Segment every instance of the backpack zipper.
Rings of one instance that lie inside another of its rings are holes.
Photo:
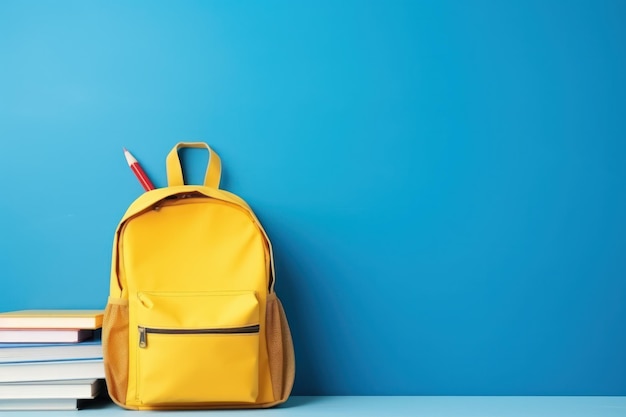
[[[139,336],[139,348],[147,348],[147,333],[158,334],[187,335],[219,334],[248,334],[259,333],[260,325],[254,325],[231,328],[217,328],[195,329],[172,329],[150,328],[138,326]]]

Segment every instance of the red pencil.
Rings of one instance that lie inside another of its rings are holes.
[[[145,191],[149,191],[155,188],[146,174],[141,167],[138,162],[129,151],[125,147],[124,150],[125,157],[130,168],[133,172],[141,184]]]

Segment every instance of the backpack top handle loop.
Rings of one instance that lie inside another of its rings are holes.
[[[219,189],[221,174],[221,161],[218,155],[204,142],[180,142],[168,153],[166,160],[166,165],[168,186],[176,186],[185,185],[184,181],[182,165],[177,151],[182,148],[203,148],[208,150],[209,154],[209,158],[204,182],[204,186]]]

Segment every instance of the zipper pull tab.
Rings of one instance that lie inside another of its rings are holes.
[[[139,333],[139,347],[142,348],[146,348],[147,346],[147,333],[145,328],[143,327],[138,327]]]

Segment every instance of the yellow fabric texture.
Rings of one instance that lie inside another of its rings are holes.
[[[108,391],[112,399],[123,408],[148,410],[269,407],[286,401],[293,385],[295,364],[292,341],[284,311],[274,291],[274,272],[272,247],[264,230],[248,205],[239,198],[218,188],[221,167],[218,155],[204,143],[179,143],[172,149],[166,161],[170,186],[145,193],[132,203],[119,224],[114,238],[109,298],[103,324],[103,350]],[[210,154],[205,185],[182,185],[182,171],[177,153],[181,147],[207,148]]]

